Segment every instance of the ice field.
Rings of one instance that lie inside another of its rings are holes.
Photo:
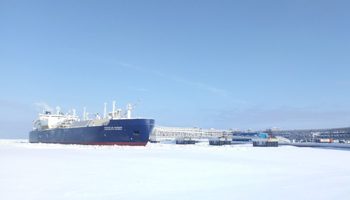
[[[267,148],[251,147],[251,145],[211,146],[205,143],[200,143],[195,145],[153,144],[149,143],[146,147],[64,145],[54,144],[31,144],[24,140],[0,140],[0,199],[147,199],[295,199],[350,199],[350,151],[345,149],[305,148],[286,146],[275,148]]]

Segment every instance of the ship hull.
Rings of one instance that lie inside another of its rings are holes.
[[[29,143],[47,143],[70,144],[97,145],[117,145],[140,146],[144,146],[148,143],[150,134],[154,126],[154,119],[122,119],[120,120],[110,120],[109,124],[105,126],[94,126],[71,128],[53,129],[41,131],[31,131],[29,135]]]

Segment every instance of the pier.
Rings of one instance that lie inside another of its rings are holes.
[[[278,128],[270,128],[264,132],[268,134],[272,137],[280,136],[291,140],[304,141],[313,141],[316,139],[328,138],[334,140],[350,140],[350,127],[344,127],[342,128],[335,128],[319,129],[315,129],[285,130],[281,130]]]

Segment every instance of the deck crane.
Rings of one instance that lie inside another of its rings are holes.
[[[132,110],[139,104],[142,99],[141,99],[132,107],[131,111]]]
[[[126,113],[125,114],[126,118],[131,118],[131,111],[138,105],[141,100],[141,98],[132,108],[130,104],[129,103],[126,107]]]
[[[91,114],[88,113],[87,115],[95,115],[96,120],[97,119],[100,119],[100,115],[99,117],[98,113],[89,113]]]

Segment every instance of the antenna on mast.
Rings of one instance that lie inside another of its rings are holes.
[[[113,101],[113,105],[112,118],[115,118],[115,101]]]
[[[104,118],[106,118],[106,104],[108,103],[104,103]]]

